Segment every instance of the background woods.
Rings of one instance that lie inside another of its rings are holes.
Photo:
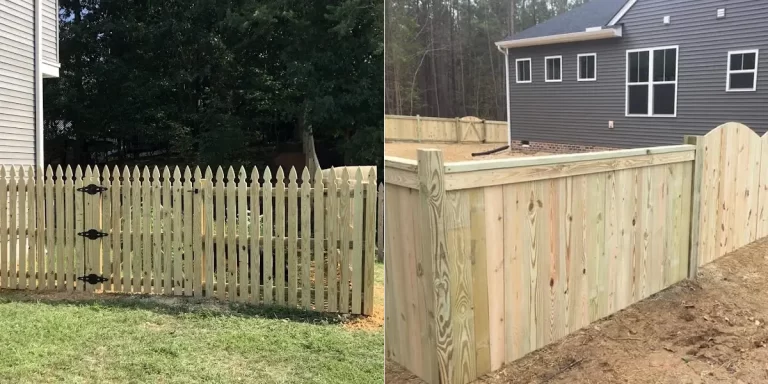
[[[510,30],[518,32],[569,10],[588,1],[582,0],[386,0],[386,65],[386,114],[435,116],[436,117],[477,116],[485,119],[506,120],[504,88],[504,57],[493,44],[508,35]]]
[[[301,150],[302,137],[315,137],[322,167],[346,164],[379,164],[382,156],[382,135],[383,8],[378,0],[281,1],[221,0],[184,1],[180,0],[150,1],[60,0],[61,79],[45,80],[46,162],[74,164],[146,164],[265,165],[280,152]]]

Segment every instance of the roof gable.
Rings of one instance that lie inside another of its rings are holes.
[[[583,5],[563,14],[557,16],[504,39],[503,41],[518,40],[578,32],[583,32],[588,28],[597,27],[601,27],[615,24],[636,0],[591,0]]]

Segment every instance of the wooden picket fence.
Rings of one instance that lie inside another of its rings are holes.
[[[0,287],[13,289],[93,291],[211,297],[255,304],[273,304],[332,312],[367,314],[372,313],[377,194],[375,171],[364,176],[359,167],[353,176],[343,169],[340,178],[324,179],[320,169],[312,178],[305,168],[300,179],[293,168],[286,179],[283,169],[278,169],[274,178],[269,168],[265,169],[262,177],[256,167],[247,175],[245,168],[222,170],[185,170],[153,167],[113,169],[93,167],[39,170],[0,166],[0,199],[9,203],[0,205]]]

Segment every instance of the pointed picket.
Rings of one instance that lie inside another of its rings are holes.
[[[333,312],[338,311],[338,281],[339,269],[338,271],[339,251],[338,243],[339,237],[339,223],[338,214],[339,202],[337,185],[338,181],[335,176],[335,170],[332,168],[330,172],[331,176],[328,181],[328,187],[326,213],[326,245],[327,263],[328,311]]]
[[[314,306],[316,310],[323,311],[325,307],[325,249],[324,215],[325,209],[325,200],[322,170],[317,167],[314,177],[314,204],[313,208],[314,214],[314,283]]]
[[[260,207],[260,193],[259,174],[258,169],[254,167],[251,174],[250,195],[250,226],[248,231],[250,238],[249,246],[250,248],[248,263],[250,267],[250,302],[256,304],[260,302],[260,292],[261,278],[260,274],[261,268],[260,245],[262,240],[261,233],[262,233]]]
[[[64,217],[65,223],[65,235],[66,241],[63,254],[64,258],[64,272],[65,286],[67,290],[75,290],[76,286],[75,255],[75,250],[77,246],[77,226],[75,216],[76,209],[75,204],[74,193],[75,183],[73,171],[71,167],[67,166],[65,172],[66,178],[63,189],[64,195],[65,213]]]
[[[227,242],[225,250],[225,255],[227,262],[227,283],[228,299],[235,300],[237,293],[237,274],[236,217],[236,186],[234,169],[230,166],[227,172],[226,195],[226,214],[225,218],[226,226],[226,234]]]
[[[224,174],[222,169],[219,165],[216,172],[216,176],[215,191],[214,195],[215,199],[215,213],[214,211],[216,225],[215,229],[216,241],[216,250],[215,248],[216,261],[215,265],[216,271],[216,297],[222,300],[226,298],[226,267],[225,234],[225,214]]]
[[[141,228],[142,222],[141,209],[141,180],[140,171],[138,166],[134,166],[131,176],[133,182],[131,190],[131,208],[132,222],[131,233],[133,254],[131,258],[131,291],[134,293],[140,293],[142,288],[141,284],[143,275],[141,266],[143,259],[143,249]]]
[[[183,253],[182,257],[183,263],[183,291],[185,296],[192,296],[193,292],[192,241],[191,237],[192,233],[194,216],[193,209],[193,194],[191,179],[192,175],[188,165],[184,170],[184,178],[182,194],[183,201],[182,205],[183,213],[182,217],[183,227],[183,233],[182,237],[183,247]]]
[[[274,243],[275,257],[274,271],[276,303],[280,305],[285,304],[286,271],[285,254],[286,229],[285,220],[285,191],[286,187],[282,167],[278,167],[275,183],[275,217],[274,221],[275,231],[275,239]]]
[[[206,167],[204,178],[203,191],[203,203],[205,207],[204,226],[205,230],[204,233],[205,238],[204,241],[205,248],[204,261],[205,275],[204,273],[205,288],[204,295],[207,297],[213,297],[215,292],[214,287],[215,282],[214,269],[214,231],[213,227],[214,221],[214,216],[213,175],[210,167]]]
[[[121,240],[122,236],[121,227],[121,201],[120,197],[121,185],[121,177],[119,169],[116,165],[111,173],[112,177],[109,192],[111,202],[110,211],[111,209],[109,225],[111,232],[110,236],[111,246],[111,253],[106,257],[107,263],[104,268],[105,277],[110,275],[110,280],[104,284],[104,289],[110,291],[115,292],[119,291],[116,287],[117,283],[121,278],[120,266],[122,251],[122,244]]]
[[[173,295],[173,270],[172,266],[173,256],[173,238],[172,215],[173,210],[171,196],[172,187],[171,184],[171,175],[168,167],[164,165],[162,173],[162,187],[161,206],[162,228],[162,233],[161,238],[163,242],[162,251],[162,273],[163,277],[162,292],[166,295]]]
[[[48,238],[48,231],[46,227],[46,212],[50,211],[45,197],[46,191],[46,186],[43,169],[40,167],[36,167],[36,193],[35,197],[38,213],[36,217],[37,223],[37,264],[36,268],[37,274],[37,289],[41,290],[48,289],[48,268],[46,247]]]
[[[133,250],[133,220],[131,214],[133,208],[132,195],[132,190],[133,184],[131,174],[129,169],[126,165],[123,170],[122,193],[122,215],[123,219],[122,232],[123,249],[121,266],[122,278],[120,281],[120,290],[115,291],[129,293],[132,289],[132,262],[134,257]]]
[[[231,257],[237,255],[238,265],[238,284],[239,288],[238,295],[238,300],[244,302],[248,301],[250,284],[248,272],[248,258],[249,250],[247,224],[248,224],[247,207],[247,175],[244,167],[241,166],[238,173],[237,196],[237,213],[238,243],[235,251],[230,253]]]
[[[371,315],[373,311],[374,264],[376,248],[376,224],[378,216],[376,211],[378,202],[377,195],[376,173],[372,167],[368,175],[365,194],[366,198],[365,217],[365,233],[364,244],[363,267],[363,303],[362,314],[367,315]]]
[[[139,228],[139,233],[135,235],[140,239],[141,247],[141,260],[139,264],[141,276],[141,293],[151,293],[151,262],[152,258],[151,229],[151,204],[150,193],[151,187],[150,172],[148,167],[144,166],[141,172],[140,196],[140,210],[141,224]]]
[[[87,230],[85,226],[84,204],[83,193],[76,190],[83,187],[83,171],[79,165],[75,168],[74,181],[74,188],[73,192],[74,206],[75,226],[74,231],[75,251],[73,255],[74,266],[72,278],[74,289],[80,291],[84,291],[87,283],[77,280],[78,277],[83,275],[85,271],[85,237],[77,235]]]
[[[312,285],[310,279],[311,249],[310,251],[311,228],[311,179],[308,169],[304,168],[301,178],[302,182],[301,187],[300,199],[301,211],[300,217],[301,223],[301,231],[300,235],[301,243],[301,284],[302,290],[301,299],[302,307],[307,310],[311,309],[311,289]]]
[[[193,226],[192,239],[193,251],[190,257],[192,264],[191,273],[194,275],[192,280],[194,296],[201,297],[203,288],[202,283],[203,268],[202,237],[202,221],[204,218],[204,209],[202,205],[202,186],[201,181],[202,175],[199,167],[195,167],[193,174],[194,181],[193,184],[193,205],[192,203],[193,214],[191,217],[193,221]]]
[[[54,192],[55,206],[55,250],[56,290],[66,290],[65,282],[66,280],[65,273],[65,246],[66,242],[64,221],[65,215],[64,184],[64,174],[60,165],[57,165],[55,172]],[[0,215],[4,216],[1,212],[0,210]],[[0,189],[4,189],[1,185]]]
[[[354,187],[354,195],[352,217],[352,233],[353,248],[350,261],[352,272],[352,304],[351,313],[356,314],[361,314],[362,296],[363,270],[362,246],[364,229],[363,220],[364,213],[363,208],[363,192],[362,194],[363,179],[361,170],[358,166],[355,176]]]
[[[152,275],[151,279],[152,283],[152,293],[158,294],[162,293],[162,225],[163,218],[162,217],[161,203],[162,191],[160,188],[160,172],[157,166],[154,166],[152,170],[151,191],[151,229],[152,251]]]
[[[341,244],[340,243],[341,257],[339,265],[341,279],[339,283],[339,312],[344,313],[349,312],[350,290],[350,263],[351,253],[349,247],[351,239],[350,212],[352,207],[350,207],[350,185],[348,168],[344,168],[342,172],[341,185],[341,192],[339,210],[339,224]]]
[[[263,276],[262,280],[263,290],[263,299],[265,304],[269,304],[273,303],[274,291],[274,273],[273,275],[274,257],[273,246],[274,242],[273,209],[273,193],[272,175],[268,166],[265,170],[263,180],[263,196],[262,200],[263,204],[263,224],[262,228],[263,246],[263,261],[262,266]]]
[[[288,226],[287,246],[288,250],[287,256],[288,274],[288,303],[292,308],[298,305],[297,295],[297,281],[298,257],[297,253],[298,231],[298,208],[297,210],[298,202],[297,200],[298,188],[296,180],[297,176],[295,169],[292,166],[289,174],[288,197],[288,212],[287,216]]]
[[[9,226],[8,219],[13,209],[10,208],[7,182],[5,165],[0,165],[0,200],[3,204],[0,204],[0,287],[7,288],[9,287],[8,282],[9,276],[8,255],[9,237],[8,230]],[[14,193],[12,189],[10,193]]]
[[[181,178],[181,173],[177,165],[173,171],[172,198],[172,252],[173,294],[177,296],[183,295],[183,274],[182,270],[183,262],[182,258],[183,248],[182,206],[182,190],[183,186]]]

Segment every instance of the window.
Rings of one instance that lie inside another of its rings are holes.
[[[561,74],[562,56],[551,56],[549,57],[545,57],[545,82],[561,82],[562,80]]]
[[[577,81],[596,81],[596,53],[591,54],[581,54],[577,55],[577,63],[578,61],[577,70]]]
[[[677,89],[678,46],[627,51],[626,104],[626,116],[659,116],[676,117]]]
[[[526,58],[522,59],[516,59],[516,83],[531,83],[531,58]]]
[[[726,91],[756,91],[757,70],[758,50],[747,50],[745,51],[733,51],[728,53],[728,59]]]

